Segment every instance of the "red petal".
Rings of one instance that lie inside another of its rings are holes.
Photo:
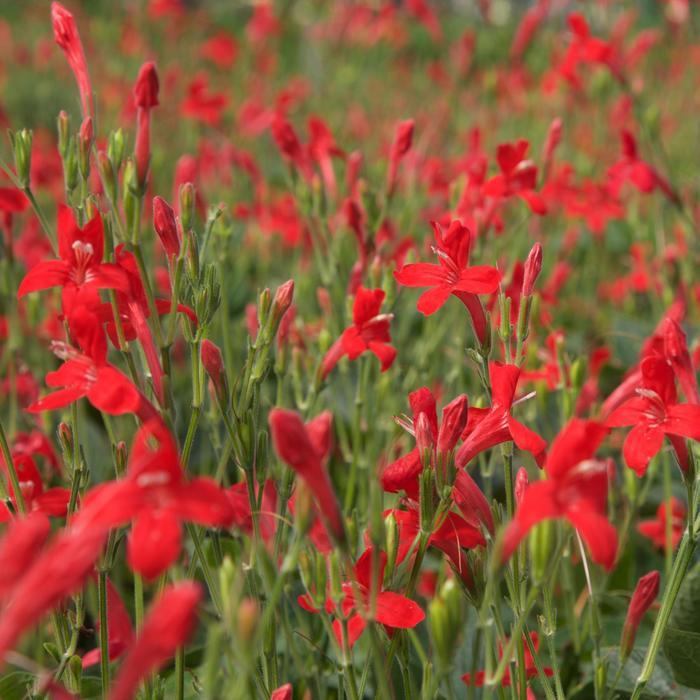
[[[18,298],[35,291],[47,289],[52,287],[65,285],[69,280],[69,269],[67,264],[63,260],[40,261],[30,270],[27,273],[20,283],[17,294]]]
[[[517,447],[521,450],[527,451],[531,453],[536,457],[544,452],[547,445],[546,441],[537,434],[515,419],[509,416],[508,419],[508,424],[511,435]]]
[[[177,486],[172,489],[172,494],[177,503],[173,505],[181,519],[212,527],[228,527],[233,523],[234,515],[234,510],[224,491],[219,487],[213,479],[202,477]]]
[[[447,273],[444,267],[438,264],[428,263],[411,263],[394,272],[394,276],[397,282],[405,286],[411,287],[432,286],[443,285],[446,281]]]
[[[99,369],[96,382],[87,395],[89,400],[97,409],[112,415],[117,415],[136,412],[141,402],[141,397],[137,389],[126,376],[111,366],[106,366]]]
[[[604,566],[608,571],[614,567],[617,551],[617,533],[615,529],[606,517],[588,508],[585,502],[580,502],[566,510],[566,517],[577,530],[588,547],[592,558],[595,562]]]
[[[380,360],[381,366],[381,371],[383,372],[389,369],[393,363],[397,353],[396,349],[390,345],[377,342],[369,342],[369,350]]]
[[[692,439],[696,441],[700,441],[700,406],[689,404],[683,404],[668,407],[666,420],[664,421],[663,428],[665,432]]]
[[[376,604],[376,620],[381,623],[389,627],[396,628],[412,628],[424,620],[425,615],[421,608],[412,600],[398,593],[384,591],[377,595]]]
[[[139,573],[146,579],[150,581],[166,571],[176,560],[181,550],[181,529],[179,523],[173,514],[166,510],[143,510],[134,522],[128,539],[127,552],[127,560],[132,570]]]
[[[422,294],[419,298],[417,305],[417,310],[427,316],[431,315],[443,306],[445,302],[452,292],[452,286],[439,285],[430,289]]]
[[[501,276],[499,272],[496,268],[489,266],[474,266],[461,271],[459,280],[454,286],[454,290],[477,294],[488,294],[494,292],[498,287]]]
[[[663,430],[659,427],[652,426],[647,423],[642,423],[635,426],[628,434],[623,447],[623,452],[625,460],[628,466],[641,476],[645,473],[651,459],[658,453],[662,446],[663,442],[664,434]]]

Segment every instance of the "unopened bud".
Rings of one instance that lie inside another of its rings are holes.
[[[194,222],[196,199],[196,193],[194,185],[189,181],[181,185],[179,192],[179,209],[181,222],[183,230],[186,231],[193,227]]]
[[[430,466],[434,443],[434,438],[429,418],[425,412],[420,412],[414,422],[414,428],[415,432],[416,444],[424,466],[426,468]]]
[[[111,132],[109,136],[107,153],[115,172],[117,174],[123,162],[125,147],[124,136],[121,128]]]
[[[117,474],[123,474],[126,469],[128,458],[128,453],[126,443],[123,441],[119,441],[114,448],[115,465]]]
[[[620,642],[620,655],[623,660],[629,656],[633,648],[637,630],[645,613],[653,603],[659,591],[660,576],[659,572],[655,570],[640,578],[633,593],[627,613]]]
[[[200,353],[203,366],[211,380],[214,387],[219,404],[223,406],[227,406],[228,396],[228,385],[226,373],[221,352],[218,346],[208,339],[202,340]]]
[[[522,296],[527,297],[533,296],[534,286],[542,268],[543,255],[541,243],[535,243],[527,257],[524,268],[524,273],[522,289]]]
[[[443,408],[442,417],[442,422],[439,430],[437,448],[439,453],[447,454],[454,448],[466,426],[468,415],[468,399],[466,395],[462,394],[456,398]]]
[[[65,111],[61,110],[57,120],[58,144],[58,149],[61,157],[64,161],[67,155],[70,142],[70,117]]]
[[[10,132],[11,143],[13,151],[15,168],[20,185],[22,189],[28,189],[30,185],[31,157],[33,134],[30,130],[23,129],[17,132]]]
[[[239,605],[237,613],[237,630],[239,639],[244,643],[252,641],[257,625],[260,613],[259,605],[256,599],[250,598],[244,598]]]
[[[78,147],[78,162],[81,175],[84,181],[88,180],[90,169],[90,156],[94,136],[92,118],[88,116],[83,121],[79,130]]]
[[[117,187],[116,180],[111,160],[105,151],[101,150],[97,152],[97,164],[100,177],[102,183],[106,194],[110,201],[115,202],[117,197]]]
[[[159,83],[155,63],[150,60],[141,66],[134,88],[134,103],[137,108],[148,110],[159,105],[158,97]]]
[[[544,580],[551,567],[551,558],[554,550],[555,524],[554,520],[544,520],[533,527],[529,539],[532,577],[535,582],[540,582]]]
[[[157,196],[153,198],[153,226],[162,244],[167,256],[171,258],[179,256],[180,250],[180,243],[177,224],[174,211],[163,198]]]
[[[516,476],[514,488],[515,505],[519,507],[523,500],[525,492],[528,486],[529,482],[527,471],[524,467],[520,467]]]

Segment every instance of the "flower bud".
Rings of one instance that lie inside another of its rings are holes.
[[[462,601],[462,592],[454,579],[447,579],[440,590],[439,594],[431,601],[428,607],[428,618],[432,639],[438,662],[443,669],[449,668],[454,654],[458,646],[458,638],[463,627],[464,619],[464,607]]]
[[[72,431],[69,425],[63,421],[59,423],[58,430],[58,438],[66,461],[72,461],[73,441],[73,436]]]
[[[389,165],[387,175],[387,194],[391,198],[396,182],[396,178],[398,170],[398,166],[401,160],[411,148],[413,139],[414,127],[415,123],[413,119],[409,119],[399,123],[396,130],[395,137],[390,150],[389,159]]]
[[[522,502],[524,495],[529,483],[528,475],[526,469],[521,466],[516,475],[514,490],[515,503],[518,508]]]
[[[535,243],[527,257],[524,268],[524,273],[522,289],[522,296],[529,297],[533,294],[535,283],[542,269],[542,257],[543,259],[542,247],[540,243]]]
[[[237,626],[238,638],[244,645],[252,640],[255,632],[260,614],[259,604],[257,600],[253,598],[244,598],[239,605],[237,613]]]
[[[228,394],[228,388],[227,377],[223,362],[222,354],[218,346],[208,339],[204,339],[201,344],[201,348],[200,353],[203,366],[211,380],[214,387],[219,404],[223,406],[227,406]]]
[[[531,570],[534,582],[543,582],[550,568],[552,554],[554,550],[555,541],[555,521],[551,520],[545,520],[534,526],[529,537],[529,541],[531,561]]]
[[[110,201],[115,202],[117,198],[117,185],[111,160],[105,151],[101,150],[97,152],[97,164],[102,184],[106,194]]]
[[[58,150],[63,161],[66,158],[70,142],[70,117],[65,111],[61,110],[57,120],[58,142]]]
[[[179,190],[179,209],[182,228],[186,231],[193,227],[194,221],[196,202],[196,193],[194,185],[190,182],[183,183]]]
[[[114,447],[114,455],[116,471],[119,476],[124,473],[126,469],[128,458],[128,452],[126,444],[124,441],[119,441]]]
[[[178,257],[180,252],[180,243],[177,224],[174,211],[164,199],[156,195],[153,199],[153,225],[156,232],[166,253],[169,258]]]
[[[150,60],[141,66],[134,88],[134,103],[137,108],[148,110],[159,105],[158,97],[159,83],[155,63]]]
[[[85,182],[88,179],[90,170],[90,155],[94,136],[92,118],[88,116],[83,121],[80,127],[78,139],[78,160],[81,176]]]
[[[426,469],[431,465],[431,458],[434,445],[434,440],[429,418],[425,412],[420,412],[414,422],[414,426],[416,443],[423,464]]]
[[[22,189],[28,189],[30,185],[31,157],[33,134],[30,130],[23,129],[17,132],[9,132],[14,158],[15,168],[20,185]]]
[[[442,422],[439,430],[437,446],[438,452],[445,454],[449,453],[455,446],[466,426],[468,415],[468,397],[463,394],[457,397],[443,408],[442,417]]]
[[[633,648],[638,627],[644,615],[653,603],[659,591],[660,576],[659,572],[655,570],[640,578],[633,593],[627,613],[620,642],[620,655],[622,660],[627,659]]]
[[[121,128],[109,133],[107,153],[112,165],[116,174],[121,167],[124,156],[125,145],[123,132]]]
[[[387,560],[385,570],[385,579],[390,580],[393,575],[396,563],[400,538],[397,521],[392,511],[390,512],[384,520],[385,542],[385,550],[387,554]]]

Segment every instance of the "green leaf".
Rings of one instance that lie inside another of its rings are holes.
[[[691,697],[680,693],[668,663],[663,657],[659,656],[652,676],[642,694],[643,698],[682,698]],[[647,650],[644,646],[633,649],[628,659],[617,683],[616,690],[625,696],[630,695],[634,688],[642,667]],[[604,657],[608,664],[607,677],[607,683],[611,686],[619,668],[619,647],[603,649]]]
[[[700,562],[698,562],[685,577],[670,617],[668,626],[664,638],[664,650],[673,672],[675,678],[678,682],[691,688],[700,689]]]

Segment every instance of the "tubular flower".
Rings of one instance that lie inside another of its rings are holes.
[[[343,356],[347,355],[350,360],[355,360],[366,351],[371,351],[380,361],[382,371],[386,371],[392,364],[396,356],[396,349],[391,346],[390,328],[391,314],[379,314],[380,308],[385,297],[385,292],[380,289],[371,290],[360,286],[357,291],[353,307],[353,324],[344,330],[340,337],[329,349],[323,359],[321,370],[321,375],[324,380]]]
[[[469,413],[469,420],[462,436],[463,442],[456,454],[455,460],[457,467],[464,467],[479,453],[501,443],[512,440],[519,449],[531,452],[537,461],[541,462],[544,457],[546,442],[538,435],[511,416],[515,393],[520,375],[520,368],[514,365],[490,362],[489,371],[492,393],[492,406],[487,409],[471,407]]]
[[[27,273],[20,284],[17,295],[19,299],[28,293],[59,286],[63,288],[63,299],[64,305],[71,300],[74,294],[82,290],[112,289],[124,292],[128,290],[128,279],[118,265],[102,262],[103,256],[104,236],[101,216],[98,212],[82,229],[78,227],[71,208],[62,204],[58,208],[57,220],[59,259],[39,262]]]
[[[624,624],[620,645],[620,654],[623,659],[627,658],[632,651],[638,628],[646,612],[652,605],[659,591],[660,575],[658,571],[652,571],[639,579],[632,596]]]
[[[133,521],[127,545],[127,560],[132,569],[150,581],[167,570],[177,558],[181,550],[181,522],[193,522],[210,527],[228,527],[233,523],[234,515],[233,508],[225,493],[212,478],[202,477],[186,480],[178,455],[174,439],[160,419],[155,418],[146,422],[138,431],[131,449],[125,478],[95,488],[86,498],[77,520],[90,526],[112,528]]]
[[[143,627],[127,653],[109,696],[109,700],[129,700],[134,697],[140,682],[162,666],[190,637],[196,625],[196,611],[202,595],[199,585],[192,581],[184,581],[166,588],[151,608],[144,621]]]
[[[629,399],[611,413],[606,420],[606,425],[610,427],[634,426],[625,439],[623,450],[626,464],[640,476],[645,473],[650,461],[662,447],[664,436],[668,436],[677,453],[681,467],[685,472],[688,467],[688,454],[683,438],[700,440],[700,406],[692,404],[678,404],[673,370],[666,360],[658,356],[649,356],[641,364],[641,386],[636,389],[637,396]]]
[[[270,410],[269,421],[273,443],[278,456],[303,479],[313,495],[329,534],[337,542],[345,542],[345,531],[342,514],[328,472],[324,466],[330,447],[330,430],[332,418],[330,412],[324,412],[305,425],[298,413],[278,408]]]
[[[150,160],[150,111],[159,104],[158,99],[159,83],[155,64],[150,61],[143,64],[139,72],[134,89],[134,101],[137,108],[137,132],[135,148],[135,159],[138,183],[144,188]]]
[[[426,263],[411,263],[394,272],[394,277],[399,284],[411,287],[432,287],[428,291],[424,292],[419,299],[417,309],[425,315],[431,315],[441,307],[452,293],[465,304],[473,317],[471,303],[467,303],[467,298],[474,298],[478,294],[490,294],[497,289],[500,278],[500,274],[496,268],[489,266],[468,266],[471,237],[470,231],[457,220],[453,220],[445,233],[439,223],[433,222],[433,227],[436,245],[432,248],[438,257],[438,264]],[[475,328],[482,326],[475,321]]]
[[[89,117],[94,113],[92,91],[83,46],[72,14],[60,2],[52,2],[51,9],[52,26],[56,43],[62,50],[76,79],[80,93],[83,117]]]
[[[607,429],[600,423],[573,418],[562,430],[552,443],[544,468],[547,479],[527,485],[512,522],[507,526],[503,537],[501,555],[502,561],[507,561],[532,527],[543,520],[561,518],[568,520],[577,531],[588,546],[592,559],[609,570],[614,566],[617,550],[617,532],[606,516],[608,485],[608,463],[595,459],[593,455],[607,434]]]

